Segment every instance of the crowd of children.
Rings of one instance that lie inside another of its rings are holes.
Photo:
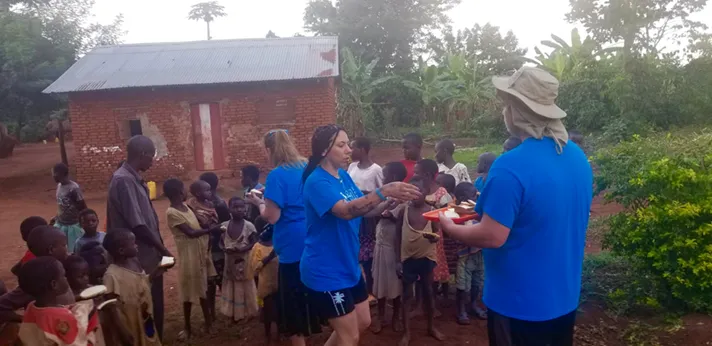
[[[11,271],[19,278],[19,287],[0,296],[0,325],[22,322],[18,336],[25,344],[94,345],[160,345],[161,341],[153,324],[149,278],[172,265],[162,267],[153,273],[145,273],[138,261],[135,235],[129,230],[117,229],[107,233],[98,231],[99,219],[97,213],[87,207],[78,184],[70,180],[67,165],[57,164],[52,174],[57,184],[58,215],[49,223],[42,217],[30,216],[20,224],[20,233],[28,249]],[[483,256],[480,249],[466,246],[444,235],[436,223],[426,220],[422,214],[453,202],[476,201],[486,182],[488,172],[497,156],[491,153],[479,155],[474,182],[466,166],[454,160],[455,144],[447,139],[437,142],[435,160],[422,158],[423,139],[417,134],[407,134],[403,140],[404,160],[379,166],[370,157],[371,142],[362,137],[353,141],[352,163],[347,170],[357,187],[367,193],[391,182],[407,181],[422,191],[422,199],[392,206],[381,215],[363,220],[360,231],[361,246],[359,260],[363,267],[369,293],[377,300],[377,314],[371,326],[372,333],[380,333],[386,324],[386,308],[389,300],[394,308],[390,324],[395,331],[404,332],[401,344],[407,344],[411,336],[411,317],[420,312],[421,303],[426,316],[429,335],[440,341],[445,337],[434,327],[434,319],[438,314],[436,299],[441,293],[446,299],[452,282],[456,289],[457,323],[468,326],[471,316],[485,320],[487,316],[480,299],[484,280]],[[236,323],[255,317],[261,312],[267,339],[271,337],[271,325],[277,321],[278,258],[272,246],[272,227],[260,217],[259,209],[234,196],[227,203],[217,195],[218,177],[213,173],[205,173],[189,186],[189,197],[182,181],[169,178],[163,185],[164,196],[171,202],[164,215],[176,243],[179,296],[183,303],[184,327],[178,338],[187,339],[192,336],[191,313],[193,304],[199,304],[204,318],[204,328],[209,331],[218,311]],[[244,193],[265,188],[259,181],[259,168],[249,165],[241,170]],[[83,297],[82,292],[94,285],[106,285],[106,293],[101,298]],[[503,152],[511,151],[522,142],[515,137],[505,140]],[[96,307],[105,301],[109,302],[99,312]],[[14,312],[25,307],[22,318]]]

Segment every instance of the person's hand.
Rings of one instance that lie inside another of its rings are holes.
[[[423,237],[428,240],[432,243],[437,243],[439,240],[439,236],[433,233],[423,233]]]
[[[213,235],[221,235],[224,231],[224,229],[222,225],[219,224],[209,229],[209,232]]]
[[[255,274],[259,274],[263,268],[264,266],[264,265],[263,261],[259,261],[257,264],[257,266],[255,268]]]
[[[386,204],[386,209],[384,210],[389,211],[394,209],[401,203],[403,203],[400,200],[392,198],[390,198],[385,202]]]
[[[389,197],[397,200],[406,201],[410,201],[415,200],[421,197],[421,193],[419,189],[415,186],[411,184],[402,182],[393,182],[384,185],[381,189],[381,193],[386,197]]]
[[[446,216],[443,212],[439,212],[439,219],[440,227],[443,231],[444,232],[448,233],[455,225],[454,221],[450,218]]]
[[[167,248],[163,247],[160,251],[161,255],[167,257],[175,257]]]
[[[247,202],[256,206],[258,206],[263,203],[264,203],[264,199],[256,194],[252,192],[249,192],[245,197],[245,199]]]
[[[402,262],[398,261],[396,264],[396,273],[398,278],[401,279],[402,279],[403,275],[403,271]]]

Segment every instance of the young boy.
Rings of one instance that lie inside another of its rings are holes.
[[[50,226],[38,226],[29,235],[27,243],[30,250],[36,257],[48,256],[53,257],[59,261],[64,261],[68,256],[66,236],[57,228]],[[0,297],[0,324],[8,322],[14,322],[18,323],[22,322],[22,318],[14,312],[19,309],[24,308],[35,299],[19,287]],[[20,274],[23,268],[20,268]]]
[[[34,259],[25,264],[20,271],[19,284],[20,288],[35,298],[35,301],[29,304],[23,317],[23,322],[20,327],[19,334],[21,341],[26,345],[84,345],[98,342],[96,333],[99,328],[98,314],[90,313],[89,307],[82,309],[81,305],[71,306],[75,301],[61,262],[54,258],[46,256]]]
[[[488,152],[482,154],[478,157],[477,172],[478,176],[474,184],[475,187],[480,194],[483,191],[489,170],[497,157],[495,154]]]
[[[91,285],[98,285],[102,284],[103,277],[108,267],[109,263],[108,254],[101,244],[103,244],[98,242],[88,242],[82,246],[78,254],[81,257],[86,261],[89,267],[89,281]]]
[[[472,247],[465,246],[458,242],[456,280],[457,296],[456,295],[457,309],[457,322],[461,325],[469,325],[470,323],[466,306],[466,296],[469,291],[471,294],[471,311],[478,319],[486,319],[486,312],[480,306],[478,302],[479,294],[483,286],[484,274],[484,269],[481,249]],[[477,191],[472,183],[464,182],[457,185],[455,191],[456,201],[457,205],[464,201],[470,200],[475,201],[477,197]]]
[[[455,186],[461,182],[472,182],[467,168],[464,164],[456,162],[453,157],[455,149],[454,143],[448,139],[444,139],[436,144],[435,149],[436,153],[435,157],[438,164],[439,172],[451,175],[455,178]]]
[[[423,291],[428,328],[428,334],[438,340],[443,341],[445,336],[434,328],[434,310],[433,271],[436,265],[437,258],[436,253],[436,243],[441,239],[437,234],[438,225],[425,219],[422,214],[434,208],[426,203],[424,197],[428,192],[426,185],[428,180],[419,176],[414,176],[409,182],[419,188],[423,197],[410,203],[404,207],[398,218],[396,253],[400,261],[397,271],[402,278],[404,287],[403,294],[403,305],[402,312],[405,332],[399,345],[404,346],[408,345],[411,337],[410,316],[414,285],[419,277],[423,282]]]
[[[260,172],[258,167],[254,165],[249,165],[241,168],[241,182],[243,189],[243,196],[247,196],[250,191],[254,189],[257,190],[264,191],[265,187],[259,182]],[[249,221],[254,223],[256,219],[260,216],[259,208],[251,204],[247,204],[247,210],[246,219]],[[227,220],[221,220],[221,222],[229,221],[229,217]]]
[[[370,157],[371,142],[368,138],[360,137],[353,140],[351,144],[352,151],[351,156],[353,162],[348,166],[348,172],[354,182],[361,191],[365,193],[374,191],[383,185],[383,174],[381,166],[373,162]]]
[[[521,139],[518,137],[511,136],[506,140],[505,141],[503,145],[503,152],[507,152],[512,150],[517,147],[522,143]]]
[[[449,174],[443,173],[442,172],[436,176],[436,181],[437,185],[445,189],[452,198],[454,198],[454,191],[457,184],[456,182],[456,178],[453,176]]]
[[[20,225],[20,229],[21,237],[28,247],[28,249],[18,263],[14,265],[11,269],[11,271],[15,276],[19,276],[19,270],[21,265],[36,257],[29,249],[28,239],[31,231],[35,228],[41,226],[46,226],[48,225],[47,221],[43,218],[38,216],[31,216],[22,221]]]
[[[87,244],[91,242],[95,242],[102,243],[104,238],[106,234],[103,232],[98,232],[97,230],[99,222],[97,213],[91,209],[86,209],[79,213],[79,221],[81,226],[84,231],[84,235],[77,240],[74,247],[76,253],[81,252],[82,247]]]
[[[82,257],[78,255],[71,255],[62,263],[64,268],[69,285],[77,301],[81,299],[79,296],[82,291],[91,286],[89,276],[89,266],[86,260]]]
[[[58,212],[56,218],[55,226],[64,232],[67,237],[69,253],[74,252],[74,248],[77,240],[82,236],[84,232],[79,224],[79,213],[83,210],[87,208],[81,189],[77,183],[69,179],[69,171],[68,166],[63,163],[57,163],[52,170],[54,180],[57,184],[56,198],[58,205]]]
[[[404,136],[402,142],[403,153],[404,155],[404,160],[400,161],[402,162],[406,168],[408,174],[404,181],[408,182],[415,174],[415,166],[418,161],[422,159],[422,151],[423,139],[419,134],[415,133],[409,133]]]

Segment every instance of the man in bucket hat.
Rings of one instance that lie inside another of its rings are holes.
[[[482,216],[481,222],[474,225],[457,225],[441,214],[440,221],[445,232],[471,246],[484,248],[485,274],[484,301],[488,308],[488,332],[491,345],[572,345],[576,310],[578,306],[585,238],[592,198],[592,171],[585,154],[576,144],[568,140],[568,134],[561,120],[567,114],[554,104],[558,93],[558,81],[550,74],[534,67],[523,67],[510,77],[495,77],[492,82],[505,106],[503,113],[505,123],[510,134],[523,140],[519,146],[499,157],[492,166],[476,207],[477,212]]]

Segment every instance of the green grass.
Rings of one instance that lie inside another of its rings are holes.
[[[502,144],[488,144],[481,146],[477,147],[457,149],[454,155],[455,162],[463,163],[468,169],[473,170],[476,168],[479,156],[486,152],[491,152],[499,156],[502,152]]]

